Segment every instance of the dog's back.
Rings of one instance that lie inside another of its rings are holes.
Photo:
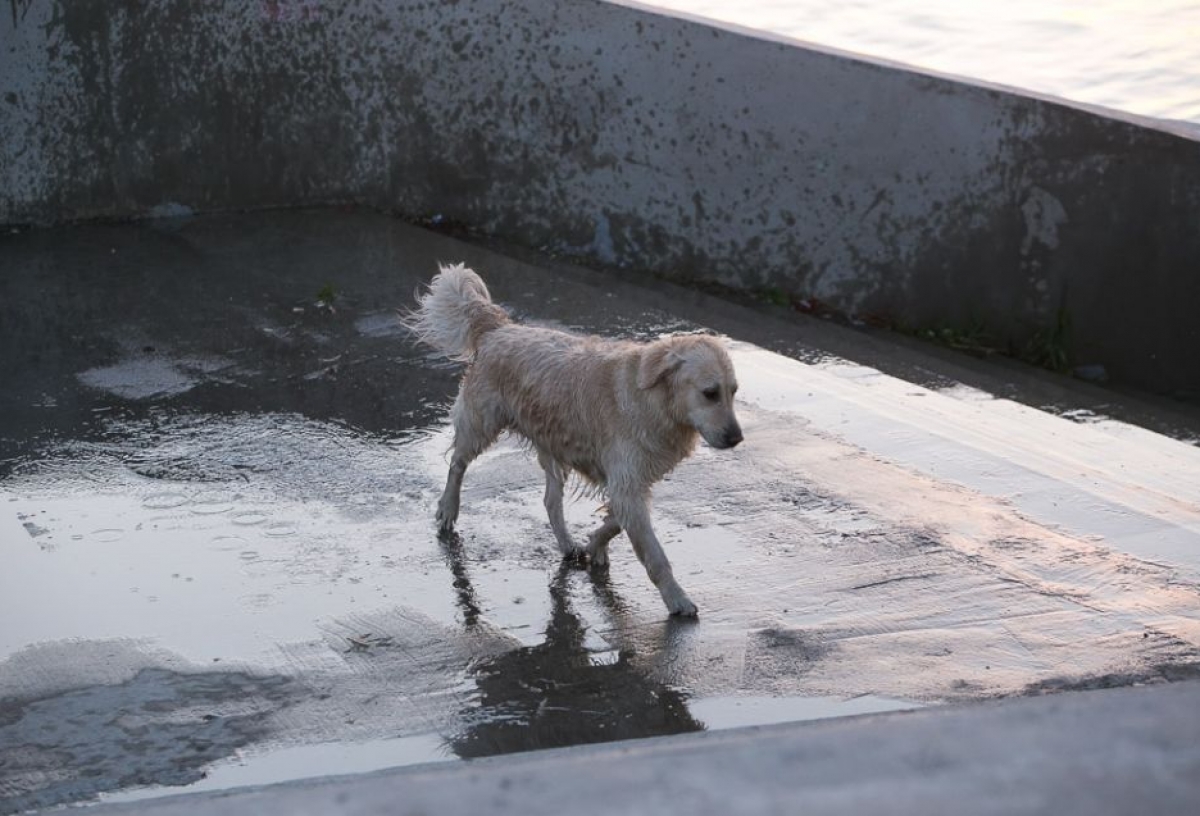
[[[478,404],[492,404],[504,413],[505,426],[528,439],[539,452],[566,469],[576,471],[597,486],[605,485],[614,443],[635,409],[622,396],[635,388],[637,361],[632,344],[575,335],[556,330],[510,324],[487,334],[481,342],[475,360],[463,381],[464,396]]]

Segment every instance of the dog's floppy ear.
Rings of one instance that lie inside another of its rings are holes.
[[[637,385],[639,389],[650,389],[683,364],[683,358],[668,341],[661,341],[652,345],[642,353],[637,376]]]

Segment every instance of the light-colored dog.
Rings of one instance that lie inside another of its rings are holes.
[[[616,341],[515,324],[491,299],[483,279],[463,265],[443,266],[404,323],[419,339],[449,358],[469,363],[451,413],[455,439],[448,479],[438,507],[437,522],[443,534],[452,531],[459,513],[461,487],[466,467],[507,429],[530,441],[546,474],[545,505],[554,534],[565,557],[586,553],[594,567],[606,565],[608,543],[624,529],[671,614],[694,617],[698,610],[678,583],[650,523],[650,488],[693,451],[699,436],[716,449],[732,448],[744,439],[732,406],[737,384],[730,358],[717,339],[705,336],[676,336],[649,343]],[[608,497],[608,513],[582,549],[571,539],[563,514],[563,485],[573,471]]]

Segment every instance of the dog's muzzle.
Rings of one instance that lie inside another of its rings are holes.
[[[739,426],[735,424],[726,428],[722,435],[720,448],[725,449],[734,447],[743,441],[744,437],[742,432]]]

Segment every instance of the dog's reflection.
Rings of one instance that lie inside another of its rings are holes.
[[[523,751],[702,730],[704,726],[690,715],[683,694],[647,676],[631,650],[618,650],[599,657],[585,646],[586,627],[571,607],[568,585],[573,566],[564,562],[550,586],[552,609],[542,644],[517,648],[476,665],[473,672],[478,689],[476,704],[462,712],[465,728],[448,739],[449,748],[460,757],[471,758]],[[458,602],[467,627],[478,624],[480,612],[457,535],[443,537],[443,548],[452,573]],[[603,575],[591,575],[595,595],[609,614],[619,617],[623,606]],[[687,625],[672,621],[667,627]]]

